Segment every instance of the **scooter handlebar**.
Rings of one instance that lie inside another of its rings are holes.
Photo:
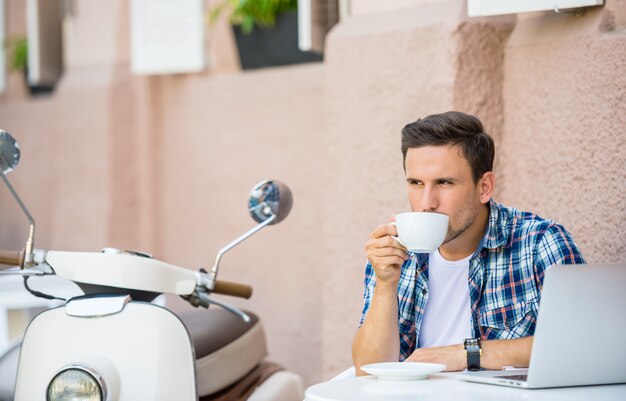
[[[19,251],[0,249],[0,265],[19,266],[23,266],[24,258],[24,250]]]
[[[220,294],[239,297],[247,299],[251,297],[253,290],[251,286],[237,283],[219,280],[215,280],[215,285],[212,292]]]

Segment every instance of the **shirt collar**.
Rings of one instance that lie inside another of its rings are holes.
[[[505,231],[506,224],[505,217],[502,212],[502,206],[497,203],[492,199],[488,203],[489,211],[489,217],[487,226],[482,240],[478,250],[485,248],[492,249],[498,248],[507,243],[507,237]]]

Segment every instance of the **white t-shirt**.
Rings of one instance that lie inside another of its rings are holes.
[[[429,286],[428,299],[420,329],[418,344],[419,348],[460,344],[467,338],[471,337],[471,313],[468,282],[469,262],[471,255],[461,260],[455,261],[449,261],[443,258],[437,250],[429,255],[428,280]]]

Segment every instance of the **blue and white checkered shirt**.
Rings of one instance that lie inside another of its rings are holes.
[[[470,259],[468,280],[471,309],[472,336],[484,339],[508,339],[530,336],[534,333],[544,274],[547,268],[556,264],[576,264],[585,263],[582,255],[568,232],[560,225],[532,214],[503,206],[491,200],[488,226],[480,245]],[[417,341],[428,297],[428,254],[409,253],[409,257],[402,267],[398,288],[398,303],[400,346],[400,360],[406,359],[419,345]],[[374,269],[368,262],[365,272],[364,306],[360,324],[362,324],[368,312],[376,281]]]

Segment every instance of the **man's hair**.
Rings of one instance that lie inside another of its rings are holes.
[[[485,172],[492,171],[495,154],[495,146],[493,140],[487,133],[483,132],[483,125],[477,117],[460,112],[451,111],[441,114],[433,114],[406,125],[402,130],[401,148],[403,156],[403,165],[406,169],[405,162],[408,149],[429,146],[458,145],[462,152],[461,156],[465,157],[471,166],[473,179],[475,185]]]

